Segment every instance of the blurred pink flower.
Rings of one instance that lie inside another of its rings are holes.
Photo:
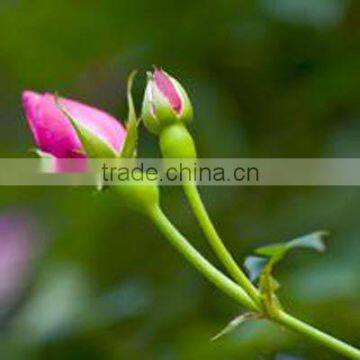
[[[0,214],[0,313],[2,313],[14,305],[27,285],[30,279],[32,266],[34,260],[40,249],[39,233],[37,231],[36,225],[32,217],[24,214],[20,215],[13,213]]]

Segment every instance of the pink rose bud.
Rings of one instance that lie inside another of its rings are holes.
[[[148,72],[148,81],[145,92],[142,110],[142,117],[148,130],[156,134],[160,133],[163,128],[171,124],[182,123],[187,123],[192,120],[193,110],[188,95],[178,81],[162,70],[156,69],[153,73]]]
[[[49,93],[41,94],[31,91],[25,91],[22,96],[28,122],[36,142],[41,152],[49,154],[56,158],[76,158],[94,157],[95,153],[110,154],[114,157],[119,155],[122,149],[126,136],[126,130],[119,121],[110,115],[102,111],[84,104],[72,100],[60,98],[59,102],[65,111],[61,111],[57,103],[54,95]],[[84,141],[84,137],[78,136],[85,132],[87,137],[91,136],[91,144],[94,144],[107,152],[92,151],[91,154]]]

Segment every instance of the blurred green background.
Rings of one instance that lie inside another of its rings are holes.
[[[2,157],[26,157],[34,144],[26,125],[20,99],[22,90],[53,91],[103,108],[123,120],[126,115],[126,77],[132,69],[146,70],[154,64],[162,67],[180,80],[189,91],[197,114],[191,128],[202,157],[360,157],[359,66],[360,62],[359,1],[341,0],[172,1],[70,0],[0,0],[0,146]],[[263,322],[245,324],[229,335],[212,344],[209,339],[242,310],[205,280],[178,255],[146,219],[123,208],[116,198],[85,189],[53,188],[0,188],[1,215],[20,213],[31,219],[28,252],[33,252],[32,261],[24,260],[20,266],[1,267],[6,252],[0,252],[0,270],[4,268],[2,278],[13,278],[10,301],[3,300],[0,293],[0,359],[274,359],[278,360],[341,359],[337,355],[282,328]],[[246,187],[203,187],[201,191],[221,234],[240,263],[257,246],[288,239],[320,229],[331,230],[327,253],[296,252],[279,266],[276,273],[282,285],[279,293],[289,312],[355,345],[360,343],[359,219],[360,189],[353,187],[276,188]],[[191,214],[180,189],[167,187],[162,190],[162,202],[169,215],[198,248],[217,264]],[[141,156],[158,156],[156,138],[142,130],[140,152]],[[135,97],[139,109],[145,80],[143,73],[135,85]]]

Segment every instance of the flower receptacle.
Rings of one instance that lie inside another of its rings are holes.
[[[156,181],[151,181],[144,177],[142,177],[140,172],[139,176],[134,176],[132,179],[128,180],[120,185],[114,187],[114,189],[119,196],[122,204],[131,209],[141,213],[148,214],[154,209],[159,206],[159,199],[160,199],[158,186]]]
[[[179,158],[183,159],[188,158],[196,158],[197,156],[195,144],[193,139],[187,128],[181,124],[177,124],[175,125],[171,125],[166,127],[161,131],[159,140],[160,146],[161,151],[164,158]]]

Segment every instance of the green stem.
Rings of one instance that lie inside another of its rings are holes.
[[[253,310],[257,311],[260,309],[246,293],[244,290],[218,270],[201,255],[171,223],[159,207],[155,206],[149,213],[150,217],[164,235],[180,253],[182,253],[190,263],[211,282],[213,283],[225,293],[241,304]]]
[[[260,305],[260,297],[259,292],[244,273],[239,267],[223,243],[214,226],[203,203],[195,183],[191,181],[187,181],[183,185],[184,190],[192,209],[212,248],[235,281],[239,284],[256,303]]]
[[[242,305],[247,307],[251,310],[256,311],[261,313],[261,309],[248,295],[241,287],[231,280],[218,270],[201,255],[171,223],[159,207],[155,206],[149,210],[148,214],[152,220],[163,234],[179,252],[183,254],[188,261],[193,264],[196,269],[201,273],[210,281],[226,294]],[[360,351],[350,345],[335,338],[299,320],[283,311],[279,311],[271,320],[297,332],[321,344],[350,359],[360,360]]]
[[[312,339],[325,346],[346,357],[350,359],[359,360],[360,358],[360,351],[354,347],[343,342],[319,330],[284,312],[280,310],[278,316],[273,320],[291,329]]]

